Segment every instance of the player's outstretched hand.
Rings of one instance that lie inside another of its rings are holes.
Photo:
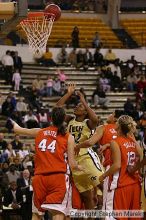
[[[73,94],[75,90],[76,86],[74,83],[70,84],[72,83],[68,84],[68,92],[69,94]]]
[[[75,154],[77,157],[80,151],[80,149],[77,144],[74,149]]]

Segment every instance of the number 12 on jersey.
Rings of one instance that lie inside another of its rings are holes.
[[[56,148],[56,140],[53,140],[48,146],[47,143],[47,139],[43,139],[39,144],[38,147],[42,152],[46,152],[44,151],[48,150],[52,153],[54,153]]]
[[[135,152],[129,152],[127,153],[128,159],[128,165],[133,166],[135,165],[135,161],[136,157]]]

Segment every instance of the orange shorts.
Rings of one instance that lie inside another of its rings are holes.
[[[32,182],[34,193],[34,203],[36,207],[37,207],[39,211],[43,211],[44,210],[40,207],[44,204],[62,204],[63,201],[66,193],[67,188],[66,183],[68,180],[69,183],[69,177],[67,178],[65,174],[53,174],[49,175],[35,175]]]
[[[69,176],[65,174],[54,174],[50,175],[46,175],[48,176],[42,175],[38,175],[34,176],[32,184],[33,185],[34,195],[34,204],[37,209],[42,212],[46,210],[56,210],[61,212],[67,216],[70,214],[70,210],[74,208],[76,209],[80,209],[81,207],[81,202],[79,193],[74,184],[70,184]]]
[[[140,210],[140,201],[141,191],[141,187],[139,183],[136,183],[136,184],[125,186],[126,187],[117,188],[108,192],[106,203],[106,210],[108,211],[125,210]],[[134,220],[139,220],[142,218],[130,218],[126,217],[122,218],[123,217],[119,217],[115,219],[122,220],[129,220],[127,219]],[[114,219],[112,218],[105,218],[108,219]]]

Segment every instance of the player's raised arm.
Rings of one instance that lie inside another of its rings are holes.
[[[56,106],[60,107],[64,106],[64,105],[66,102],[71,96],[74,92],[75,90],[75,84],[69,84],[68,86],[68,90],[66,94],[56,103]]]
[[[80,98],[81,103],[83,104],[87,112],[88,116],[89,119],[87,123],[88,123],[88,127],[91,129],[95,129],[96,125],[97,127],[98,119],[96,113],[90,108],[85,99],[83,95],[79,90],[77,93],[77,94]]]
[[[40,130],[40,128],[34,128],[30,129],[24,128],[19,126],[15,121],[11,120],[11,124],[12,122],[14,132],[21,135],[26,135],[34,137],[36,137],[36,136]]]

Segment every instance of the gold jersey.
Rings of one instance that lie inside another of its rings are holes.
[[[86,119],[82,122],[76,121],[75,117],[74,119],[71,120],[68,125],[68,132],[71,133],[74,137],[76,145],[77,144],[83,142],[88,139],[89,139],[90,135],[91,137],[92,132],[89,128],[87,124],[87,120],[89,119]],[[88,153],[88,148],[84,148],[80,149],[79,157],[80,156]]]

